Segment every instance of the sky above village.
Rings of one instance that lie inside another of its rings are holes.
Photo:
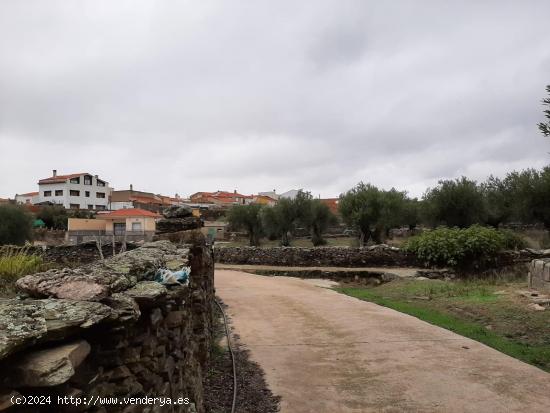
[[[242,193],[303,188],[323,197],[336,196],[361,181],[420,195],[439,180],[465,175],[478,180],[513,170],[550,164],[550,139],[542,137],[535,124],[543,120],[541,100],[550,81],[550,50],[548,24],[550,1],[391,1],[341,0],[137,1],[3,0],[0,7],[0,198],[37,190],[37,179],[49,177],[53,168],[60,174],[79,172],[97,174],[116,189],[133,188],[158,193],[188,195],[196,191],[237,190]]]

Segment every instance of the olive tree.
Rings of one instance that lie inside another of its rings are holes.
[[[260,243],[260,238],[263,231],[262,224],[261,211],[262,207],[260,205],[252,204],[250,205],[238,205],[234,206],[229,210],[228,217],[228,221],[231,227],[237,229],[242,229],[247,232],[249,239],[249,246],[258,246]]]
[[[443,180],[439,181],[438,186],[427,190],[423,197],[425,205],[424,212],[426,220],[433,225],[438,225],[442,224],[452,227],[457,227],[464,228],[477,223],[483,223],[485,219],[485,206],[482,192],[475,182],[463,177],[455,180]]]
[[[383,235],[387,233],[390,228],[410,223],[407,208],[408,199],[405,192],[401,192],[392,188],[390,191],[381,190],[370,184],[360,183],[340,196],[339,205],[339,210],[345,223],[358,231],[360,246],[364,246],[371,238],[376,242],[380,242]]]

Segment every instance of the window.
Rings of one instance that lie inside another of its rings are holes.
[[[80,205],[78,204],[70,204],[70,209],[80,209]]]
[[[85,191],[85,197],[90,197],[90,191]]]
[[[84,185],[92,185],[92,177],[88,175],[85,175],[84,178]]]
[[[70,190],[70,196],[74,196],[76,197],[80,196],[80,191],[76,190]]]
[[[142,229],[142,227],[141,222],[132,222],[132,231],[141,231]]]
[[[104,187],[105,187],[105,182],[98,179],[97,182],[97,186]]]
[[[88,209],[89,210],[93,210],[94,208],[95,207],[91,204],[89,204],[87,205]]]
[[[72,178],[70,179],[70,183],[75,184],[79,184],[80,182],[80,177],[75,177],[77,178]]]
[[[101,192],[97,192],[96,195],[97,198],[105,198],[105,193]]]
[[[63,190],[55,190],[55,196],[63,196]]]
[[[98,210],[104,210],[107,208],[103,205],[96,205],[95,209]]]
[[[44,197],[50,197],[52,195],[52,191],[51,190],[49,191],[44,191]]]

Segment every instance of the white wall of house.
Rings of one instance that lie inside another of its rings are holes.
[[[108,185],[108,183],[94,176],[88,175],[81,175],[79,178],[80,183],[74,183],[69,179],[61,183],[39,183],[39,191],[38,202],[50,202],[62,205],[68,209],[72,208],[85,209],[108,209],[110,194],[112,190]],[[91,177],[90,184],[85,184],[84,177]],[[98,186],[98,180],[104,182],[105,186]]]
[[[15,200],[17,204],[34,204],[38,202],[39,196],[37,195],[30,196],[26,195],[15,195]]]

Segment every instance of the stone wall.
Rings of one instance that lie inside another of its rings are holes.
[[[251,247],[215,247],[215,261],[220,263],[229,264],[313,267],[317,266],[334,267],[423,267],[423,263],[418,261],[415,256],[397,248],[382,244],[363,248],[341,247],[317,247],[313,248],[293,247],[275,247],[271,248]],[[543,250],[526,249],[518,251],[502,251],[493,262],[494,268],[500,268],[528,262],[536,258],[550,257],[550,250]]]
[[[536,259],[532,261],[529,266],[528,281],[529,288],[537,289],[541,291],[550,292],[550,257],[545,259]]]
[[[323,266],[354,267],[385,266],[405,267],[416,265],[415,257],[400,250],[386,245],[378,245],[364,248],[338,247],[319,247],[315,248],[285,247],[264,248],[256,247],[215,247],[215,262],[229,264],[274,265],[281,266]]]
[[[41,256],[45,262],[71,266],[75,266],[79,264],[88,264],[98,260],[100,256],[98,248],[95,242],[89,242],[76,245],[36,246],[25,247],[13,246],[3,247],[6,248],[23,250],[29,253]],[[112,244],[103,244],[102,249],[103,256],[106,258],[113,256],[113,248]],[[138,247],[138,244],[127,242],[124,248],[129,251]],[[123,246],[122,242],[115,243],[115,252],[119,253]]]
[[[74,411],[111,412],[204,412],[202,379],[209,359],[214,305],[213,262],[211,250],[201,242],[177,245],[168,241],[156,241],[105,260],[73,269],[53,270],[24,277],[16,283],[23,294],[17,299],[0,299],[0,411],[9,407],[10,412],[51,412]],[[153,281],[158,269],[180,270],[184,266],[191,266],[189,284],[166,285]],[[80,397],[81,406],[59,404],[59,397]],[[183,403],[176,406],[160,405],[167,401],[144,399],[148,397],[169,397],[172,402]],[[34,405],[11,406],[11,400],[35,401]],[[135,400],[124,400],[123,396],[139,398]],[[40,400],[44,405],[35,405]]]

